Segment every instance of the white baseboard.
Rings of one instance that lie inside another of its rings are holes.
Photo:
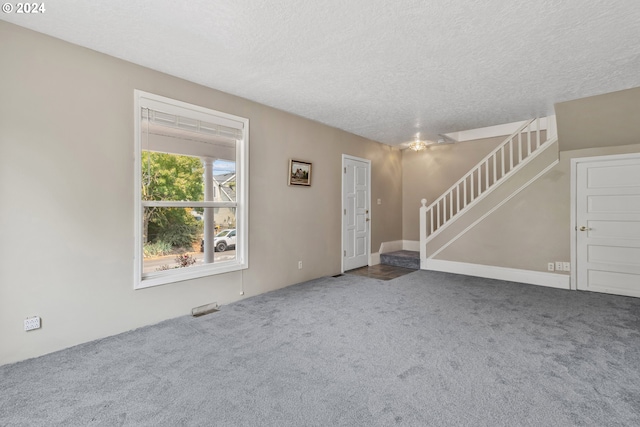
[[[570,289],[570,276],[553,273],[508,268],[443,260],[433,259],[429,259],[421,261],[421,269],[445,272],[509,281],[536,285],[564,289]]]
[[[420,243],[419,241],[405,240],[395,240],[397,241],[383,242],[380,246],[379,252],[380,254],[398,251],[402,250],[419,251]]]
[[[371,266],[380,264],[380,253],[378,252],[376,253],[371,253],[369,259],[369,266]]]
[[[420,246],[420,242],[418,241],[404,240],[402,242],[402,248],[403,250],[414,251],[419,252]]]

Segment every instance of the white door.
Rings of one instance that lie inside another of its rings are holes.
[[[343,271],[368,265],[370,238],[370,161],[343,155],[343,190],[342,194],[343,206],[343,225],[342,229],[343,249]]]
[[[631,296],[640,297],[640,157],[633,156],[624,159],[586,161],[578,163],[576,167],[576,277],[577,289]]]

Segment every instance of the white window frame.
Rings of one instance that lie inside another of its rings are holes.
[[[249,183],[248,178],[249,120],[244,118],[138,90],[134,90],[134,148],[134,198],[135,213],[134,222],[135,239],[134,260],[134,289],[140,289],[208,276],[246,269],[248,268],[248,198]],[[141,168],[142,140],[141,108],[149,108],[155,110],[216,124],[229,125],[242,129],[242,138],[236,142],[236,202],[152,202],[157,206],[175,206],[183,203],[185,207],[236,207],[236,260],[218,262],[185,268],[175,269],[143,274],[143,202],[141,197],[142,179]]]

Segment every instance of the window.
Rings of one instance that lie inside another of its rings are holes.
[[[239,117],[136,90],[135,95],[135,225],[135,288],[142,288],[248,268],[248,119]]]

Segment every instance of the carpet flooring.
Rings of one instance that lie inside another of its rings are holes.
[[[380,254],[380,260],[381,264],[407,268],[411,269],[416,270],[420,269],[420,254],[418,251],[400,250],[395,252],[384,253]]]
[[[318,279],[226,305],[219,312],[198,318],[186,316],[0,368],[0,426],[391,426],[621,426],[640,425],[640,299],[554,289],[436,272],[419,271],[388,281],[351,275]]]

